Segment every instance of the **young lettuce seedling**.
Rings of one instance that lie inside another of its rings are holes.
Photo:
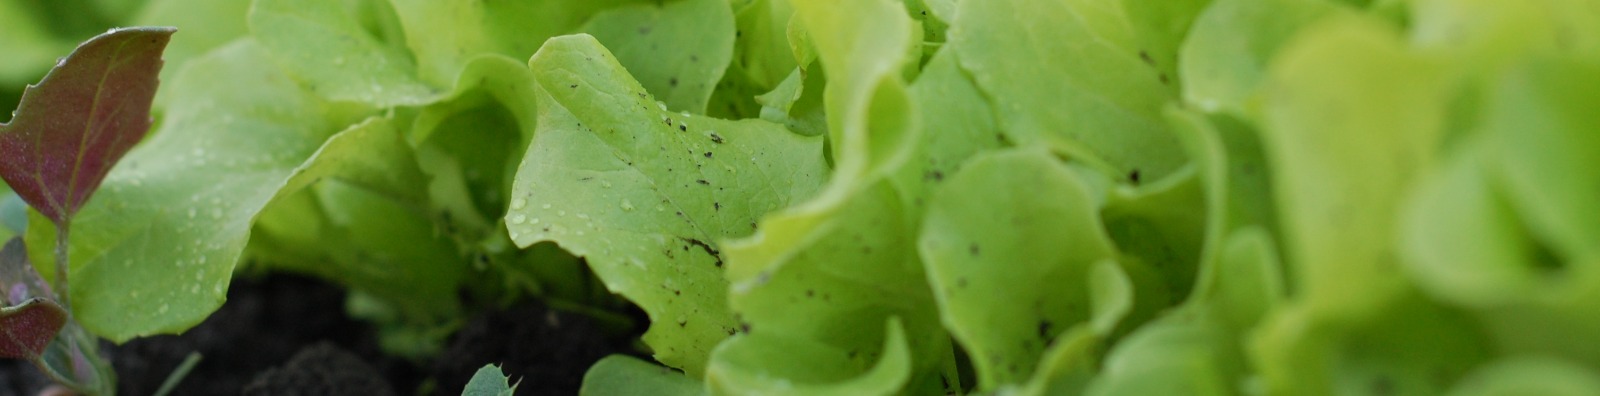
[[[30,263],[20,240],[12,239],[0,253],[0,280],[5,306],[0,312],[0,356],[29,359],[54,380],[81,394],[112,394],[115,382],[109,365],[96,353],[98,341],[74,322],[71,316],[68,249],[71,218],[87,202],[114,164],[145,136],[152,122],[150,111],[162,64],[161,55],[175,29],[167,27],[114,29],[88,40],[56,65],[38,85],[28,87],[9,124],[0,124],[0,176],[25,202],[54,223],[57,230],[53,286],[43,280]]]

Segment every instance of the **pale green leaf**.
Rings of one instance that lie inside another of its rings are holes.
[[[1439,394],[1491,355],[1492,347],[1477,327],[1478,322],[1457,311],[1435,304],[1411,290],[1390,304],[1367,311],[1364,317],[1351,319],[1330,317],[1301,304],[1282,307],[1255,330],[1248,351],[1265,394],[1329,395],[1337,394]]]
[[[1215,0],[1178,0],[1168,1],[1122,0],[1121,5],[1129,20],[1138,48],[1139,59],[1147,65],[1156,69],[1169,82],[1168,87],[1174,94],[1184,84],[1177,71],[1179,61],[1178,50],[1187,37],[1191,27],[1201,11]]]
[[[1040,3],[1020,0],[962,1],[947,46],[957,53],[961,66],[972,75],[978,86],[993,102],[1001,128],[1010,141],[1020,144],[1047,144],[1117,176],[1138,172],[1154,181],[1174,171],[1185,161],[1179,142],[1168,132],[1159,112],[1173,97],[1158,73],[1139,59],[1125,18],[1115,2],[1077,0]]]
[[[955,374],[938,372],[951,355],[950,343],[940,324],[939,313],[915,248],[915,220],[908,218],[902,198],[888,182],[879,182],[850,196],[831,216],[820,218],[803,238],[787,239],[763,234],[728,244],[725,250],[732,289],[731,305],[742,326],[748,326],[752,334],[771,335],[846,351],[851,364],[862,368],[879,359],[883,334],[862,331],[895,316],[902,321],[913,361],[910,388],[943,393],[941,374],[948,374],[942,383],[949,383]],[[787,249],[783,255],[762,254],[765,249]],[[781,345],[770,346],[774,354],[782,351]]]
[[[157,26],[174,26],[181,32],[173,36],[162,56],[166,64],[161,73],[161,82],[171,82],[187,61],[228,43],[249,33],[246,17],[251,4],[251,0],[152,0],[145,3],[132,20],[134,25]],[[164,110],[171,99],[169,90],[157,90],[157,105]]]
[[[579,391],[579,396],[690,396],[703,395],[707,392],[699,381],[686,377],[683,373],[649,362],[625,355],[612,355],[602,359],[591,366],[584,376],[582,386]]]
[[[953,51],[942,51],[931,60],[910,89],[914,106],[918,111],[922,131],[913,143],[917,149],[891,179],[902,196],[908,216],[919,222],[926,205],[926,199],[945,178],[955,174],[967,159],[978,152],[1003,146],[1003,139],[990,105],[968,76],[959,69]]]
[[[1261,124],[1284,235],[1285,258],[1294,265],[1295,284],[1310,304],[1354,316],[1397,295],[1408,281],[1401,275],[1394,241],[1400,204],[1423,167],[1433,159],[1442,131],[1449,80],[1435,61],[1407,51],[1392,28],[1367,18],[1338,18],[1308,30],[1275,60],[1264,92]]]
[[[427,201],[423,177],[409,146],[387,118],[372,118],[328,139],[312,162],[301,168],[280,193],[280,197],[263,208],[254,227],[248,254],[271,268],[311,273],[402,307],[408,318],[447,318],[457,311],[456,295],[469,267],[448,238],[435,232],[434,219],[421,209]]]
[[[794,11],[789,0],[756,0],[734,11],[738,32],[735,42],[735,62],[745,74],[741,76],[730,75],[729,78],[743,77],[748,79],[755,87],[766,89],[775,89],[795,67],[801,66],[795,57],[788,36]]]
[[[580,29],[601,42],[645,89],[667,105],[670,110],[704,114],[714,88],[722,80],[733,54],[735,35],[734,17],[726,0],[683,0],[661,5],[629,5],[599,12]]]
[[[1490,137],[1491,155],[1500,166],[1510,204],[1523,216],[1532,234],[1564,258],[1575,259],[1600,255],[1600,203],[1594,196],[1600,189],[1600,176],[1593,171],[1600,163],[1600,116],[1593,111],[1600,103],[1600,66],[1595,63],[1542,59],[1512,72],[1500,81],[1486,107],[1485,128]]]
[[[1090,274],[1096,262],[1114,258],[1115,252],[1108,236],[1099,228],[1098,213],[1079,177],[1042,150],[1011,150],[977,156],[938,190],[930,204],[919,244],[947,328],[973,359],[981,390],[992,390],[1028,379],[1049,343],[1065,330],[1096,317]]]
[[[899,320],[888,320],[881,356],[875,363],[863,364],[854,359],[851,352],[808,340],[756,333],[738,335],[718,346],[713,363],[707,374],[707,386],[713,395],[837,395],[864,396],[900,394],[908,380],[912,358],[906,346],[906,337]],[[855,331],[871,331],[870,328],[856,328]]]
[[[1342,9],[1328,0],[1215,0],[1195,21],[1179,53],[1179,77],[1183,83],[1183,99],[1205,111],[1250,114],[1253,100],[1266,76],[1269,63],[1285,44],[1295,37],[1305,27]]]
[[[422,0],[390,0],[404,28],[407,45],[415,55],[422,81],[438,86],[454,82],[471,60],[483,54],[500,54],[516,59],[524,59],[532,55],[548,39],[557,35],[572,33],[598,11],[624,4],[644,2],[640,0],[533,1],[497,1],[493,2]]]
[[[759,216],[810,197],[826,175],[820,139],[797,136],[774,124],[759,120],[729,121],[665,111],[590,35],[552,38],[530,61],[541,89],[539,130],[518,171],[506,223],[513,241],[524,247],[540,241],[553,241],[585,259],[609,289],[639,304],[654,322],[644,338],[658,360],[698,377],[712,348],[736,328],[726,304],[728,283],[722,278],[720,241],[751,234]]]
[[[425,104],[434,101],[440,90],[422,82],[417,76],[417,67],[410,55],[400,48],[383,43],[363,28],[357,18],[338,2],[318,0],[255,0],[252,5],[249,16],[249,26],[254,37],[273,53],[275,62],[291,74],[305,81],[309,89],[330,100],[359,102],[379,107]]]
[[[1230,395],[1238,393],[1237,383],[1246,368],[1244,358],[1236,343],[1231,341],[1228,329],[1209,316],[1180,311],[1147,325],[1122,340],[1109,352],[1102,370],[1084,394],[1091,395],[1152,395],[1157,394]]]
[[[913,150],[912,142],[918,133],[905,83],[899,74],[911,60],[908,56],[916,46],[912,23],[900,2],[888,0],[827,0],[796,3],[796,15],[827,74],[828,86],[824,97],[832,156],[837,168],[829,189],[818,205],[840,201],[848,189],[869,185],[872,178],[884,176],[902,164]]]

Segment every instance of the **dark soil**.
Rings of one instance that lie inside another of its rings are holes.
[[[390,385],[374,368],[351,353],[329,343],[321,343],[302,350],[282,366],[262,372],[246,385],[242,393],[247,396],[291,396],[338,395],[393,396],[394,392]]]
[[[585,316],[545,308],[539,303],[525,303],[509,309],[475,315],[452,339],[441,355],[423,367],[381,353],[372,327],[345,316],[343,289],[318,280],[290,275],[273,275],[258,279],[236,280],[223,307],[200,325],[181,335],[142,338],[108,349],[118,374],[119,395],[151,395],[188,354],[198,352],[204,357],[172,395],[422,395],[457,395],[477,369],[486,364],[499,364],[514,381],[521,381],[517,395],[576,395],[584,371],[600,358],[613,353],[638,353],[630,347],[643,326],[632,334],[610,336]],[[0,395],[34,395],[49,384],[28,362],[0,360]]]
[[[438,379],[438,395],[459,395],[472,375],[485,364],[496,364],[515,381],[521,381],[516,395],[576,395],[583,375],[595,361],[613,353],[626,353],[627,339],[608,338],[588,317],[544,308],[535,304],[525,304],[508,310],[477,316],[455,336],[448,348],[435,361],[432,368]]]

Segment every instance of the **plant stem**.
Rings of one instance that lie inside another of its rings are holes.
[[[56,286],[55,290],[61,306],[68,314],[69,319],[72,315],[70,302],[70,290],[68,276],[69,261],[68,256],[69,226],[65,222],[58,227],[55,250],[55,260]]]

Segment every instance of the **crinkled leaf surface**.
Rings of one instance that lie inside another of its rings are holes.
[[[1142,395],[1165,394],[1216,395],[1238,394],[1235,382],[1245,370],[1244,356],[1229,339],[1228,329],[1209,316],[1184,313],[1170,316],[1143,326],[1136,332],[1119,341],[1109,353],[1102,372],[1095,379],[1084,394],[1091,395]]]
[[[761,215],[809,197],[827,174],[819,138],[800,137],[775,124],[760,120],[728,121],[664,111],[594,38],[583,34],[552,39],[530,60],[541,91],[539,129],[518,171],[506,223],[513,241],[523,247],[549,240],[584,258],[610,289],[639,304],[654,322],[644,338],[658,360],[698,377],[712,347],[736,329],[727,307],[727,282],[722,278],[720,241],[750,234]]]
[[[1299,30],[1340,9],[1339,5],[1323,0],[1216,0],[1197,17],[1179,53],[1179,72],[1183,85],[1183,96],[1185,101],[1207,111],[1221,111],[1246,114],[1266,75],[1268,64],[1285,43],[1289,42]]]
[[[58,225],[65,225],[88,200],[120,158],[142,139],[151,124],[150,109],[158,82],[157,77],[162,65],[161,54],[175,29],[169,28],[131,28],[114,30],[90,39],[59,63],[39,84],[28,88],[10,124],[0,124],[0,176],[30,205]]]
[[[899,74],[909,61],[908,55],[915,46],[912,23],[899,2],[887,0],[850,1],[830,0],[795,3],[796,14],[816,51],[818,60],[827,72],[828,86],[824,97],[831,150],[837,168],[829,192],[819,203],[838,202],[848,189],[871,184],[871,178],[884,176],[896,169],[912,152],[911,141],[917,133],[905,83]]]
[[[1455,310],[1435,304],[1414,291],[1390,304],[1366,311],[1365,316],[1354,321],[1331,318],[1309,309],[1288,308],[1279,310],[1255,331],[1248,349],[1262,385],[1268,394],[1440,394],[1470,370],[1485,362],[1491,347],[1472,319]]]
[[[1488,107],[1489,115],[1485,123],[1495,157],[1501,165],[1509,203],[1524,216],[1531,233],[1563,257],[1572,260],[1600,255],[1600,206],[1600,201],[1593,199],[1600,186],[1600,174],[1587,171],[1600,165],[1600,116],[1588,110],[1600,104],[1600,96],[1593,90],[1600,89],[1600,68],[1593,63],[1541,59],[1513,72],[1500,82],[1496,95]]]
[[[72,249],[74,314],[87,329],[116,342],[137,336],[181,331],[197,323],[221,304],[236,261],[243,249],[256,214],[288,184],[292,175],[317,152],[324,140],[350,122],[345,109],[329,105],[296,84],[270,61],[270,55],[254,41],[241,40],[191,62],[168,89],[179,91],[159,133],[133,151],[107,178],[100,194],[106,197],[86,206],[75,221]],[[36,261],[46,261],[54,230],[46,224],[31,223],[28,238]]]
[[[1200,12],[1215,1],[1213,0],[1142,1],[1138,0],[1124,0],[1120,2],[1127,17],[1136,42],[1140,60],[1150,67],[1154,68],[1169,82],[1168,87],[1174,92],[1184,84],[1177,72],[1179,62],[1178,51],[1188,34],[1191,26]]]
[[[590,34],[600,41],[649,93],[665,103],[670,110],[704,114],[714,88],[721,79],[732,58],[735,34],[734,17],[726,0],[684,0],[658,5],[636,4],[609,9],[596,14],[580,31]]]
[[[1401,248],[1407,269],[1430,296],[1474,310],[1504,349],[1526,353],[1548,353],[1593,363],[1600,362],[1600,350],[1593,341],[1600,324],[1592,314],[1600,280],[1594,271],[1597,251],[1592,243],[1579,242],[1600,235],[1593,223],[1595,204],[1585,197],[1600,188],[1591,172],[1571,171],[1596,167],[1600,159],[1591,152],[1600,148],[1591,131],[1600,124],[1587,108],[1596,102],[1594,65],[1545,59],[1526,63],[1503,77],[1488,101],[1483,133],[1457,145],[1450,158],[1422,183],[1405,209]]]
[[[713,395],[765,394],[770,395],[899,395],[908,382],[912,356],[907,349],[904,331],[898,320],[888,320],[880,358],[867,367],[855,360],[850,352],[804,339],[755,333],[738,335],[719,345],[706,379],[708,388]]]
[[[732,304],[737,314],[757,333],[782,334],[856,352],[852,359],[860,366],[876,360],[881,340],[873,334],[852,330],[882,322],[889,315],[903,318],[914,361],[911,389],[942,393],[955,383],[940,366],[949,360],[949,348],[912,238],[919,223],[926,196],[970,154],[996,142],[986,101],[959,93],[977,94],[970,81],[956,69],[952,56],[941,56],[911,89],[928,130],[918,137],[921,149],[891,179],[854,191],[836,210],[817,213],[799,212],[786,219],[814,225],[792,234],[765,227],[754,237],[727,244],[729,279],[735,283]]]
[[[755,0],[740,8],[735,9],[736,24],[738,30],[735,41],[735,53],[739,57],[733,60],[745,74],[741,77],[746,77],[756,86],[770,89],[775,87],[795,68],[799,66],[788,38],[789,30],[794,11],[790,0]]]
[[[302,167],[283,189],[281,195],[300,192],[290,197],[280,197],[263,209],[256,222],[250,245],[252,258],[269,259],[274,268],[317,274],[396,304],[413,317],[445,317],[457,308],[456,292],[469,267],[447,238],[436,233],[433,220],[421,208],[426,202],[426,181],[409,146],[389,118],[373,117],[331,137],[318,152],[314,160]]]
[[[894,317],[900,317],[913,361],[911,388],[934,393],[949,391],[940,382],[949,383],[955,374],[938,372],[950,355],[949,339],[941,329],[937,308],[915,249],[915,220],[907,219],[900,195],[885,181],[856,191],[833,215],[816,220],[818,224],[804,239],[752,238],[729,244],[726,253],[732,290],[731,305],[742,326],[754,334],[771,335],[807,343],[771,345],[769,353],[801,353],[797,351],[782,352],[781,346],[823,345],[846,352],[852,367],[866,368],[879,359],[884,335],[860,330]],[[760,251],[776,244],[788,244],[786,254],[773,256]]]
[[[954,175],[968,158],[977,153],[1002,146],[1003,142],[991,107],[969,77],[962,72],[957,65],[954,51],[942,51],[931,60],[911,87],[911,95],[921,121],[922,132],[914,143],[917,149],[902,167],[891,178],[906,203],[907,215],[919,222],[926,205],[926,197],[949,176]]]
[[[674,396],[687,396],[702,395],[706,393],[701,382],[687,377],[682,373],[666,367],[625,355],[612,355],[602,359],[591,366],[584,376],[582,386],[579,391],[579,396],[649,396],[653,395]]]
[[[1399,274],[1394,238],[1401,199],[1421,167],[1432,159],[1442,128],[1446,76],[1427,58],[1405,51],[1394,31],[1376,21],[1349,17],[1318,26],[1290,46],[1274,63],[1266,90],[1261,122],[1273,172],[1272,182],[1284,230],[1285,257],[1295,264],[1296,284],[1305,291],[1308,302],[1353,314],[1373,304],[1381,304],[1406,282]],[[1353,296],[1349,290],[1367,291]]]
[[[571,33],[600,11],[624,4],[642,2],[638,0],[548,1],[498,1],[492,2],[413,0],[390,0],[404,29],[407,45],[416,57],[422,81],[438,86],[454,82],[473,58],[486,53],[500,54],[517,59],[524,59],[534,53],[550,37]]]
[[[939,189],[930,204],[919,244],[945,324],[973,359],[982,391],[1027,380],[1049,344],[1062,332],[1097,316],[1091,294],[1091,270],[1097,262],[1114,258],[1115,251],[1108,236],[1100,229],[1095,205],[1077,176],[1042,150],[1011,150],[978,156]],[[1108,333],[1113,320],[1098,330]]]
[[[1115,2],[1077,0],[1041,3],[1018,0],[962,2],[952,26],[948,46],[957,53],[961,66],[972,75],[980,89],[992,100],[1002,129],[1011,141],[1023,144],[1045,143],[1059,147],[1081,161],[1088,162],[1116,175],[1139,172],[1152,179],[1163,177],[1183,163],[1185,157],[1177,141],[1168,132],[1159,112],[1173,96],[1160,74],[1139,59],[1125,18]]]
[[[359,102],[379,107],[425,104],[435,100],[439,90],[419,80],[415,62],[403,48],[385,44],[362,27],[359,20],[338,1],[302,0],[258,0],[253,2],[249,15],[249,25],[252,35],[274,55],[273,60],[290,74],[305,81],[309,89],[330,100]]]

